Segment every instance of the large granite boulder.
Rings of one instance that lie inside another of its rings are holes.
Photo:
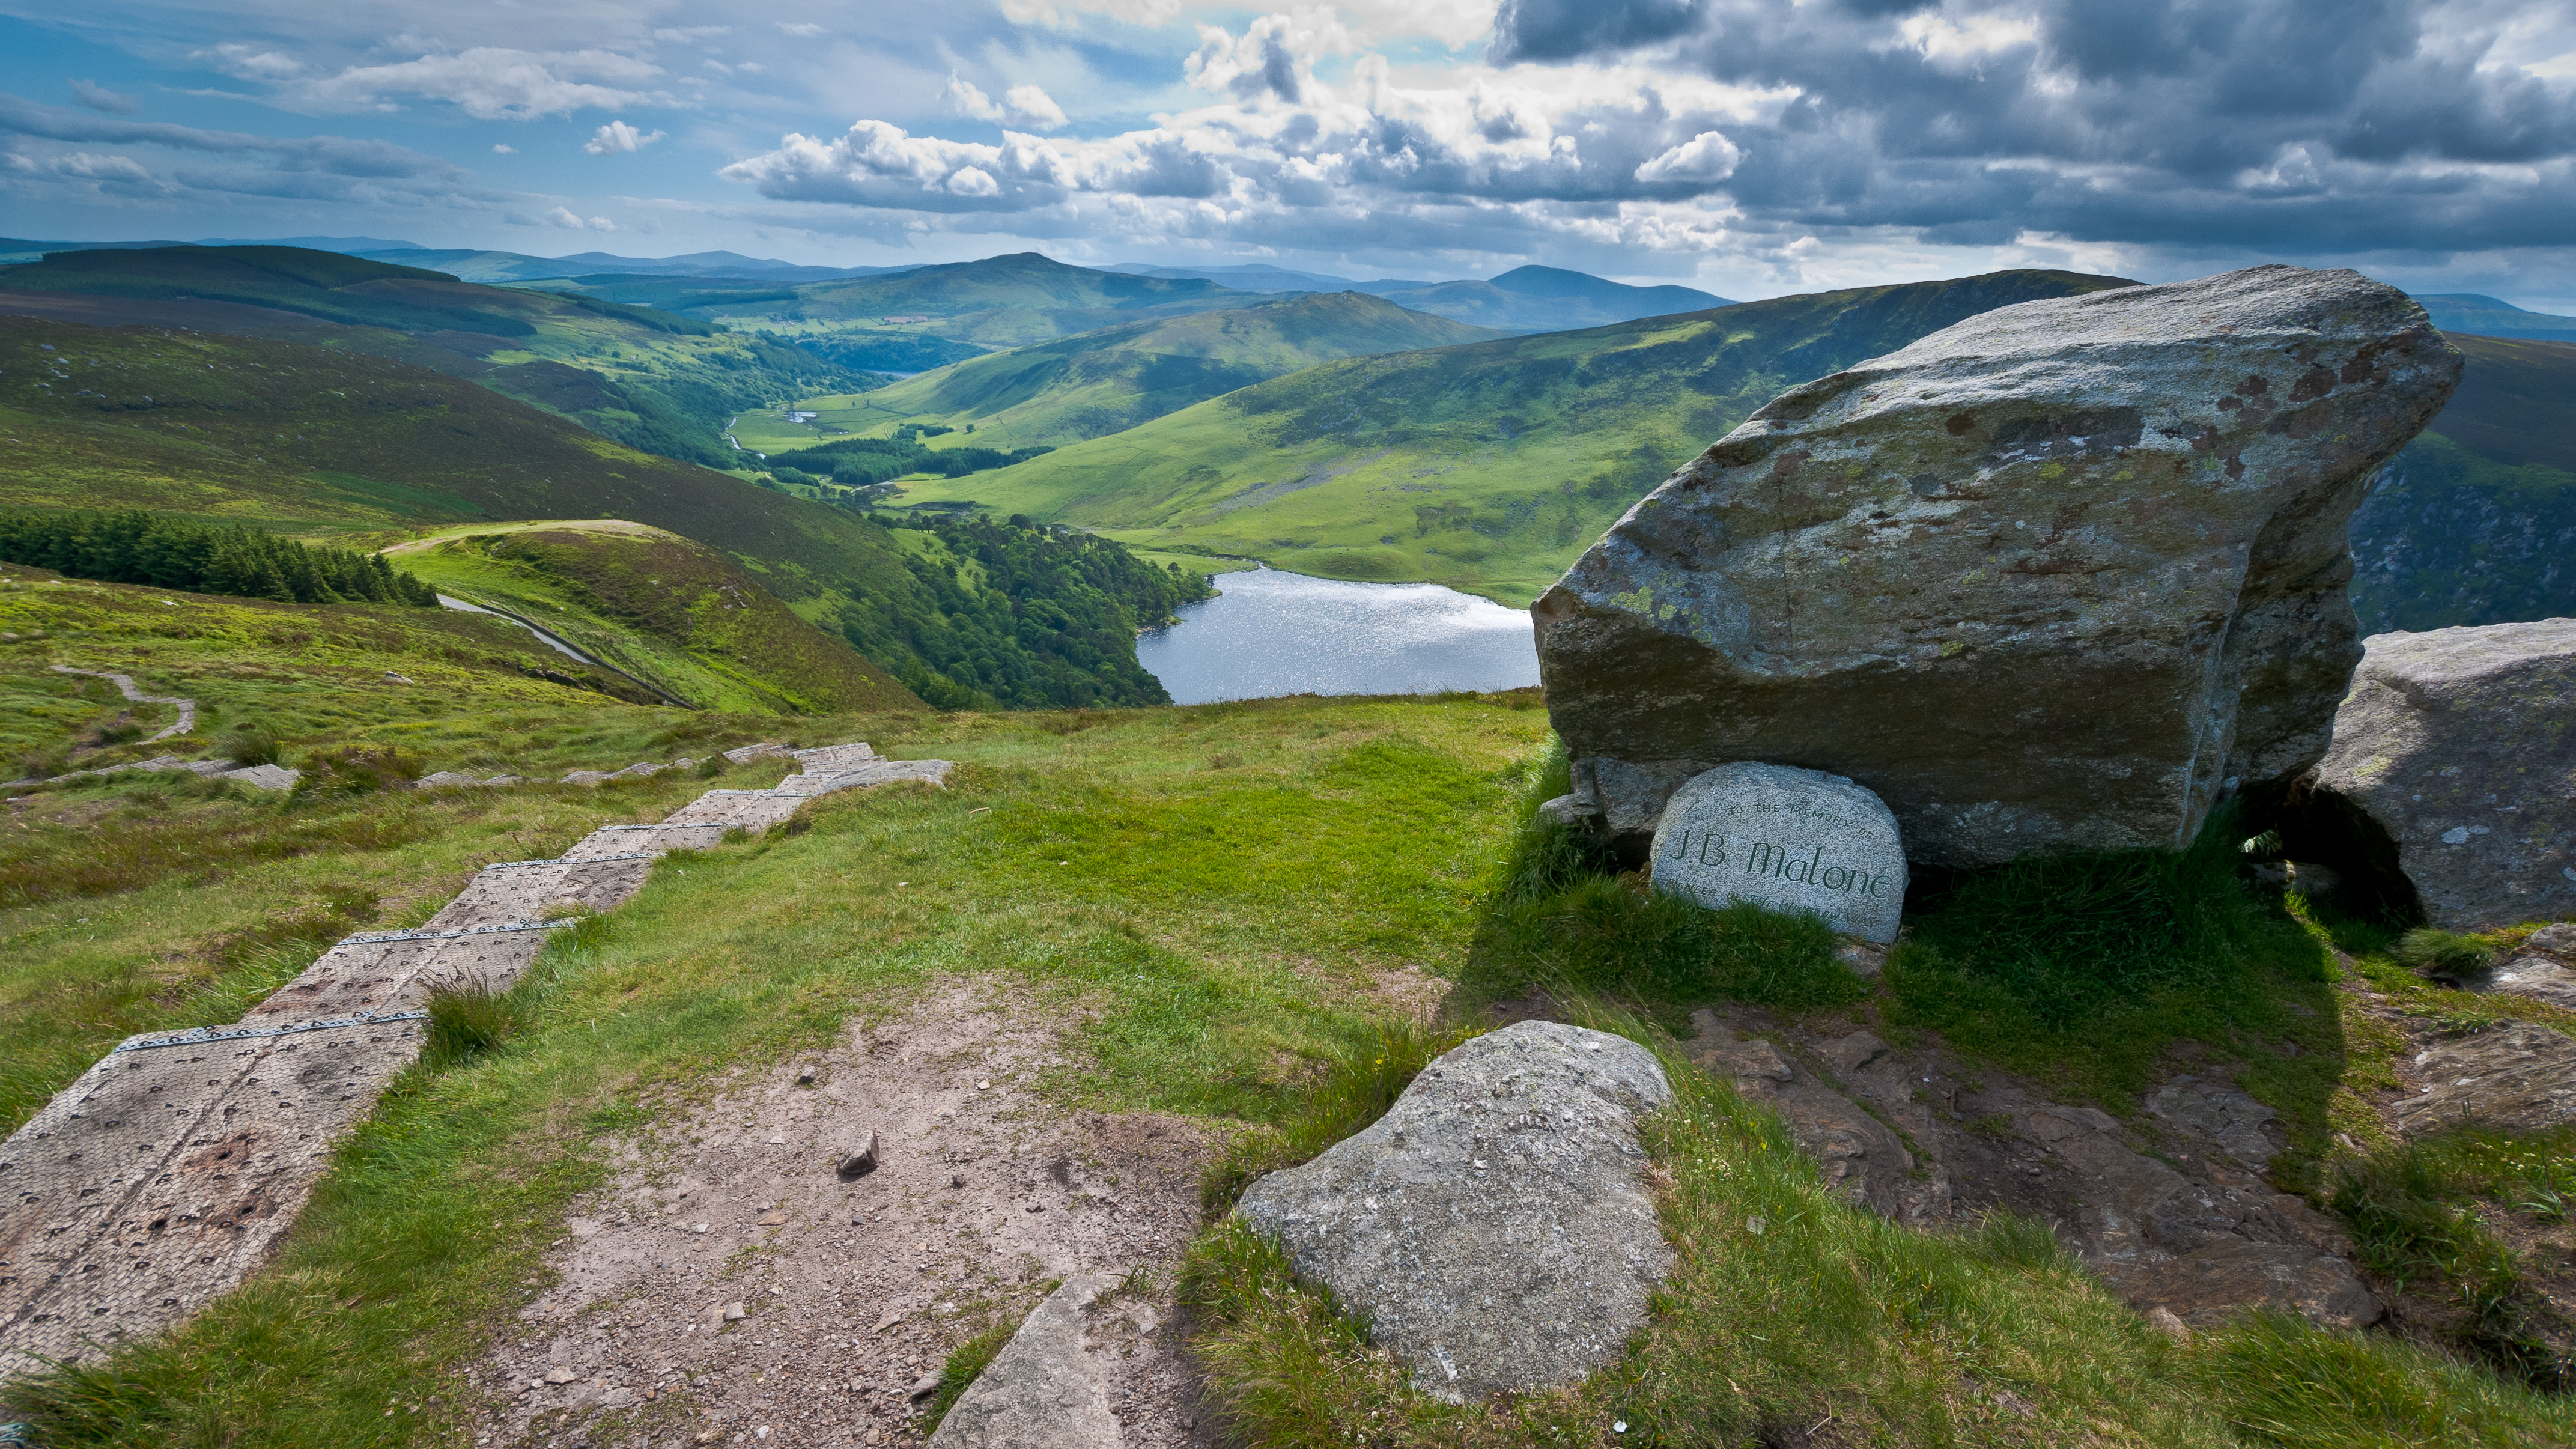
[[[1845,775],[1887,801],[1916,863],[1973,866],[2035,851],[2184,844],[2228,785],[2293,779],[2320,757],[2358,651],[2346,526],[2370,473],[2422,429],[2455,388],[2462,360],[2406,295],[2353,273],[2267,266],[2180,284],[2122,289],[2001,308],[1780,396],[1637,504],[1533,606],[1550,712],[1574,757],[1576,805],[1632,837],[1680,782],[1718,763],[1757,759]]]
[[[2411,901],[2435,927],[2466,931],[2576,916],[2576,618],[2372,636],[2334,721],[2331,746],[2313,775],[2291,791],[2283,826],[2285,847],[2295,859],[2324,861],[2383,895]]]
[[[1381,1120],[1299,1167],[1265,1176],[1243,1195],[1237,1210],[1253,1227],[1283,1245],[1299,1277],[1329,1286],[1342,1305],[1366,1318],[1373,1338],[1403,1356],[1423,1390],[1455,1402],[1567,1386],[1616,1358],[1672,1264],[1644,1178],[1647,1161],[1637,1135],[1639,1117],[1670,1099],[1670,1085],[1653,1055],[1625,1038],[1533,1019],[1472,1039],[1427,1066]]]

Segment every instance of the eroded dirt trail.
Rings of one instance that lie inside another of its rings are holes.
[[[477,1443],[858,1445],[916,1442],[922,1404],[911,1391],[965,1341],[992,1324],[1017,1324],[1049,1282],[1082,1269],[1140,1270],[1137,1290],[1120,1298],[1102,1354],[1129,1449],[1200,1442],[1171,1324],[1172,1271],[1196,1221],[1198,1174],[1216,1144],[1190,1120],[1153,1114],[1067,1113],[1036,1095],[1035,1078],[1057,1058],[1051,1033],[1005,1012],[995,996],[970,984],[946,983],[896,1019],[856,1031],[838,1048],[733,1081],[714,1099],[669,1114],[651,1137],[616,1143],[615,1181],[578,1205],[549,1261],[561,1279],[474,1375],[497,1407]],[[839,1165],[875,1132],[878,1166],[846,1179]]]

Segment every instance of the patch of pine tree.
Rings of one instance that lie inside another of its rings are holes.
[[[438,607],[434,590],[408,575],[394,571],[382,556],[308,545],[241,526],[223,527],[136,511],[112,513],[0,513],[0,561],[44,568],[72,577],[284,602],[313,603],[366,602]]]

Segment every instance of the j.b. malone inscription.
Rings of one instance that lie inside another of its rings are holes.
[[[1884,944],[1895,940],[1908,875],[1894,816],[1875,794],[1842,777],[1791,767],[1748,762],[1725,765],[1693,777],[1670,798],[1654,838],[1651,879],[1656,888],[1681,894],[1713,909],[1743,899],[1784,911],[1813,912],[1841,933]]]

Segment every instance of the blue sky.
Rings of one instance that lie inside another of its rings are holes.
[[[1073,262],[1261,262],[1363,276],[1478,276],[1534,261],[1639,281],[1681,281],[1739,298],[2034,264],[2170,280],[2263,260],[2353,266],[2418,291],[2476,291],[2576,313],[2576,6],[2562,0],[1501,0],[1220,8],[1160,0],[1054,0],[740,8],[680,0],[657,4],[106,0],[75,6],[0,0],[0,234],[49,240],[369,235],[442,247],[661,255],[716,249],[840,265],[956,260],[1030,248]]]

